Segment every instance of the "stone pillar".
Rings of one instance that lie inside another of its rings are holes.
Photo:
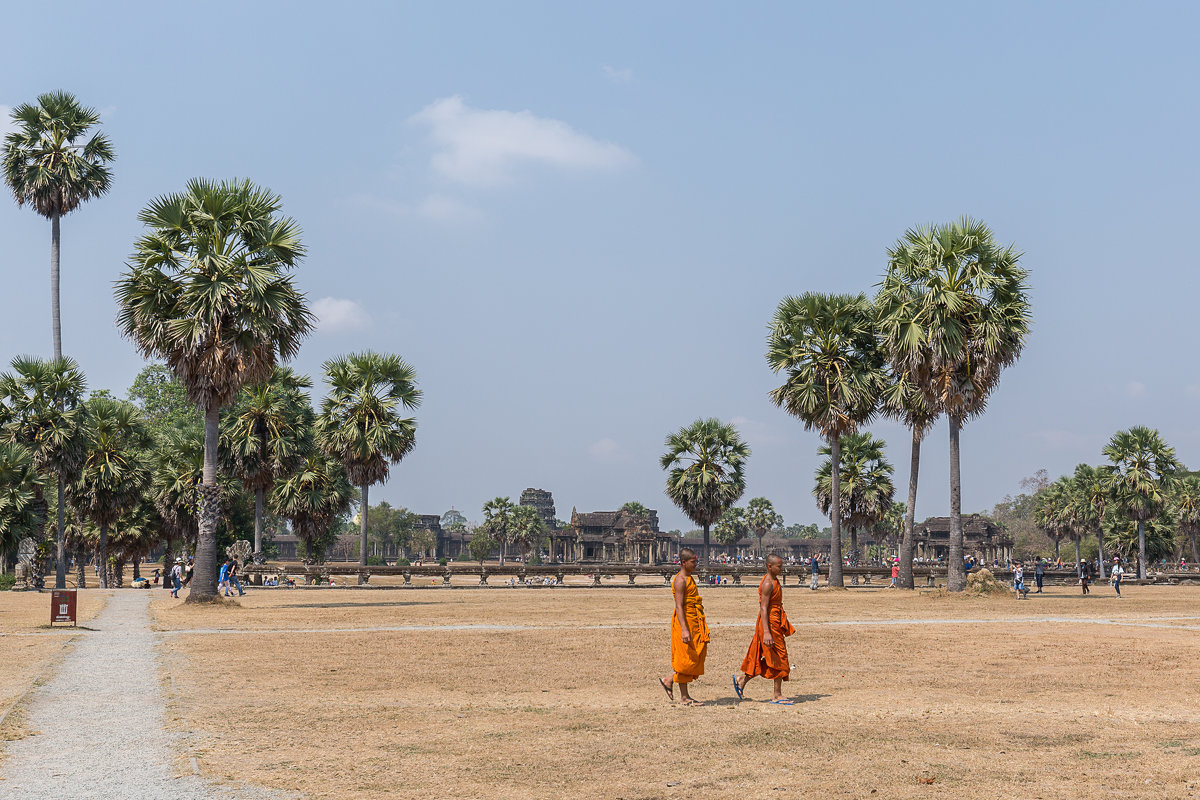
[[[403,574],[404,585],[408,586],[411,585],[411,580],[412,574],[410,570],[405,570]]]
[[[628,576],[628,581],[629,585],[635,585],[635,579],[637,574],[637,570],[631,570]]]
[[[593,573],[593,586],[601,586],[601,576],[600,572]]]
[[[487,586],[488,575],[488,571],[485,567],[481,567],[479,584],[482,586]]]

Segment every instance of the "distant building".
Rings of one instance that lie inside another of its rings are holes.
[[[536,510],[546,527],[547,531],[552,531],[556,529],[557,525],[555,506],[551,492],[542,489],[528,488],[522,492],[518,505],[531,507]]]
[[[568,561],[605,561],[638,563],[651,565],[669,562],[679,551],[678,539],[659,530],[657,512],[649,509],[646,514],[634,514],[625,510],[581,513],[573,509],[569,528],[562,529],[561,535],[552,537],[552,558]]]

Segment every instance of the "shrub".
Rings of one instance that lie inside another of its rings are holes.
[[[535,554],[531,556],[528,563],[531,565],[540,565],[543,563],[540,554]]]
[[[380,557],[376,556],[368,556],[367,561],[367,566],[382,566],[384,562]]]
[[[441,566],[446,566],[448,563],[447,559],[444,557],[438,559],[438,564]]]
[[[402,557],[396,560],[396,566],[411,566],[411,561],[407,558]]]
[[[4,574],[0,574],[0,591],[10,591],[15,584],[15,575],[11,573]]]

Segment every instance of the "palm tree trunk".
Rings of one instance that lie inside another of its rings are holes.
[[[706,523],[703,527],[703,565],[707,568],[709,563],[710,549],[710,526]]]
[[[764,550],[763,545],[763,535],[760,535],[757,537],[758,541],[758,554],[759,558],[765,558]]]
[[[950,432],[950,516],[949,547],[947,566],[947,590],[952,591],[963,591],[966,586],[966,576],[963,558],[963,535],[961,515],[960,431],[962,422],[951,414],[949,418]]]
[[[851,525],[850,528],[850,552],[851,562],[854,566],[858,566],[858,549],[857,526]]]
[[[1103,580],[1106,576],[1105,558],[1103,546],[1103,528],[1098,526],[1097,531],[1098,552],[1099,578]]]
[[[66,556],[65,533],[65,480],[60,474],[57,480],[57,518],[56,541],[56,589],[66,589]]]
[[[363,483],[360,488],[361,493],[360,534],[360,557],[359,562],[360,568],[365,569],[367,565],[367,548],[368,514],[369,505],[368,500],[368,492],[369,488],[368,484]],[[358,578],[359,586],[367,583],[366,575],[360,571]]]
[[[831,452],[831,527],[830,558],[828,586],[833,587],[844,587],[842,558],[841,535],[840,480],[840,437],[834,436],[830,438]]]
[[[1138,536],[1139,558],[1138,570],[1139,574],[1139,579],[1145,580],[1147,576],[1146,561],[1145,520],[1138,519]]]
[[[908,497],[904,521],[903,536],[899,555],[900,559],[899,584],[901,588],[911,589],[915,587],[913,572],[915,509],[917,494],[920,459],[921,439],[915,427],[912,432]]]
[[[255,493],[255,520],[253,561],[258,564],[262,559],[262,537],[263,515],[264,497],[265,491],[262,487],[258,487]]]
[[[53,345],[54,359],[62,359],[60,308],[60,214],[56,211],[52,216],[51,277],[51,293],[52,315]]]
[[[1075,537],[1074,541],[1076,560],[1077,571],[1081,578],[1083,569],[1081,554],[1081,537]]]
[[[1191,550],[1193,563],[1200,562],[1200,555],[1198,555],[1197,546],[1197,532],[1193,530],[1191,537]]]
[[[101,523],[99,527],[99,552],[97,570],[100,588],[104,589],[108,588],[107,549],[108,527],[108,523]]]
[[[136,580],[140,579],[140,565],[141,557],[137,556],[132,559],[133,573],[133,579]]]
[[[75,552],[76,570],[77,574],[76,581],[76,589],[82,589],[86,588],[86,561],[83,556],[83,552],[81,547],[76,547]]]
[[[217,596],[216,573],[216,531],[218,519],[220,492],[217,482],[217,453],[219,429],[219,410],[215,405],[206,409],[204,417],[205,430],[202,484],[196,488],[199,496],[198,531],[193,576],[187,601],[208,601]]]

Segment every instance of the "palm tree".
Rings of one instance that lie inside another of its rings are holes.
[[[295,471],[311,445],[314,414],[304,390],[312,387],[311,381],[285,367],[276,367],[270,380],[242,389],[222,433],[223,445],[222,451],[228,455],[232,472],[240,476],[246,490],[255,493],[254,561],[261,561],[264,496],[281,476]]]
[[[1120,514],[1131,521],[1136,521],[1138,531],[1139,579],[1146,579],[1146,540],[1145,523],[1159,515],[1169,499],[1175,474],[1180,468],[1174,449],[1166,444],[1158,431],[1140,425],[1127,430],[1116,433],[1102,451],[1111,463],[1103,467],[1107,475],[1107,484]]]
[[[717,418],[699,419],[666,438],[667,451],[660,459],[660,466],[667,471],[666,494],[694,523],[703,529],[703,562],[706,567],[709,562],[711,527],[745,492],[745,463],[750,454],[750,448],[741,438],[734,426],[721,423]]]
[[[1018,266],[1020,254],[1013,246],[1001,247],[984,223],[965,217],[951,224],[911,228],[889,251],[889,267],[881,286],[881,318],[890,320],[884,328],[893,368],[909,375],[913,384],[924,392],[930,408],[948,416],[950,445],[950,530],[947,589],[961,592],[966,586],[961,509],[960,431],[967,420],[983,412],[1003,370],[1019,358],[1029,331],[1031,316],[1026,271]]]
[[[37,213],[52,221],[51,286],[53,349],[54,359],[62,358],[59,285],[60,261],[60,218],[86,201],[108,193],[113,175],[107,165],[116,157],[111,144],[103,133],[90,130],[100,122],[100,116],[94,109],[81,106],[75,97],[66,92],[56,91],[40,95],[35,104],[21,104],[12,110],[12,120],[17,127],[5,137],[3,160],[5,179],[20,206],[29,203]]]
[[[1200,555],[1197,551],[1197,537],[1200,532],[1200,474],[1190,473],[1175,481],[1172,502],[1172,507],[1179,531],[1188,536],[1191,546],[1192,562],[1200,562]]]
[[[726,510],[717,521],[713,528],[713,536],[719,544],[734,547],[736,556],[736,545],[744,537],[749,529],[745,519],[746,509],[735,506]]]
[[[914,525],[922,442],[936,420],[937,414],[930,406],[923,391],[912,381],[909,373],[893,368],[881,397],[881,408],[885,415],[903,423],[911,432],[910,465],[907,501],[904,505],[903,526],[899,549],[900,566],[898,584],[900,588],[915,589],[912,569],[915,549]],[[886,301],[881,299],[878,307],[881,311],[881,333],[885,348],[889,351],[897,350],[896,340],[902,327],[893,319],[882,316],[882,308],[887,307]]]
[[[16,550],[22,535],[36,524],[35,504],[41,481],[36,471],[31,453],[23,446],[10,442],[0,442],[0,572],[7,566],[9,554]]]
[[[204,465],[204,449],[203,432],[194,426],[181,429],[166,429],[160,437],[150,461],[151,477],[150,495],[163,521],[167,539],[179,539],[181,553],[191,549],[193,553],[199,537],[198,510],[200,501],[199,488],[203,485]]]
[[[278,360],[294,357],[313,320],[302,295],[293,286],[291,272],[304,253],[299,226],[292,219],[280,216],[280,197],[245,180],[218,182],[196,179],[188,182],[184,192],[154,199],[138,216],[148,230],[138,241],[127,272],[117,281],[118,327],[145,356],[164,360],[184,386],[189,401],[197,405],[204,413],[204,470],[198,511],[199,533],[189,600],[209,600],[216,596],[216,526],[221,492],[218,483],[219,410],[231,404],[242,387],[269,379]]]
[[[1066,488],[1064,479],[1060,479],[1041,490],[1035,495],[1033,509],[1034,524],[1054,542],[1056,561],[1060,556],[1060,541],[1069,533],[1064,521],[1063,511],[1066,501]]]
[[[271,505],[275,512],[288,520],[295,535],[304,542],[310,561],[323,562],[326,548],[331,543],[335,524],[357,498],[343,463],[338,459],[317,451],[311,451],[296,471],[276,482],[271,495]]]
[[[517,505],[512,511],[511,535],[514,542],[518,543],[527,554],[537,554],[545,538],[546,526],[536,509],[531,506]]]
[[[1097,538],[1098,550],[1099,578],[1103,580],[1106,576],[1103,521],[1105,511],[1110,499],[1105,483],[1105,474],[1103,469],[1080,463],[1076,468],[1072,480],[1073,490],[1071,494],[1071,502],[1074,506],[1073,515],[1084,529],[1094,532]]]
[[[851,552],[853,560],[859,559],[857,532],[870,530],[885,517],[894,500],[893,468],[884,455],[885,443],[866,432],[843,435],[840,445],[841,459],[839,499],[841,503],[841,512],[847,520],[851,531]],[[832,484],[832,448],[824,444],[817,452],[826,458],[818,468],[813,494],[822,513],[830,514],[833,499]]]
[[[485,517],[484,521],[481,527],[490,539],[498,543],[500,548],[500,554],[499,565],[504,564],[506,546],[508,542],[512,540],[513,526],[513,515],[516,508],[508,497],[497,497],[484,504],[482,511]]]
[[[94,397],[88,401],[85,428],[87,439],[85,455],[77,481],[71,490],[71,502],[81,516],[99,529],[98,568],[101,588],[107,588],[108,557],[107,544],[109,527],[141,501],[149,480],[145,454],[153,442],[135,406],[103,397]]]
[[[360,529],[360,566],[367,566],[368,488],[387,479],[390,464],[399,462],[415,448],[416,420],[412,417],[403,417],[401,412],[414,410],[420,405],[421,391],[417,388],[415,370],[398,356],[367,351],[333,359],[323,364],[331,393],[323,402],[318,437],[328,453],[341,459],[353,484],[359,487],[361,498]],[[359,582],[366,583],[366,576],[360,573]]]
[[[66,517],[65,489],[76,477],[83,456],[82,415],[82,398],[86,388],[85,376],[77,363],[70,359],[42,360],[23,356],[12,360],[12,372],[0,376],[0,438],[21,444],[30,449],[36,467],[41,474],[54,477],[57,487],[56,522],[56,588],[66,588],[66,560],[65,539]],[[45,504],[39,484],[36,499],[44,521]]]
[[[767,360],[774,372],[785,372],[785,383],[770,392],[771,401],[802,421],[808,430],[817,430],[831,447],[832,519],[829,586],[843,586],[841,552],[840,437],[854,432],[873,417],[884,382],[883,357],[876,338],[874,310],[864,295],[827,295],[810,293],[784,299],[775,313],[768,338]]]
[[[763,546],[763,540],[767,532],[776,527],[782,526],[783,522],[782,516],[776,513],[770,501],[763,496],[749,500],[745,515],[746,524],[755,534],[758,545],[758,554],[760,558],[765,557]]]

